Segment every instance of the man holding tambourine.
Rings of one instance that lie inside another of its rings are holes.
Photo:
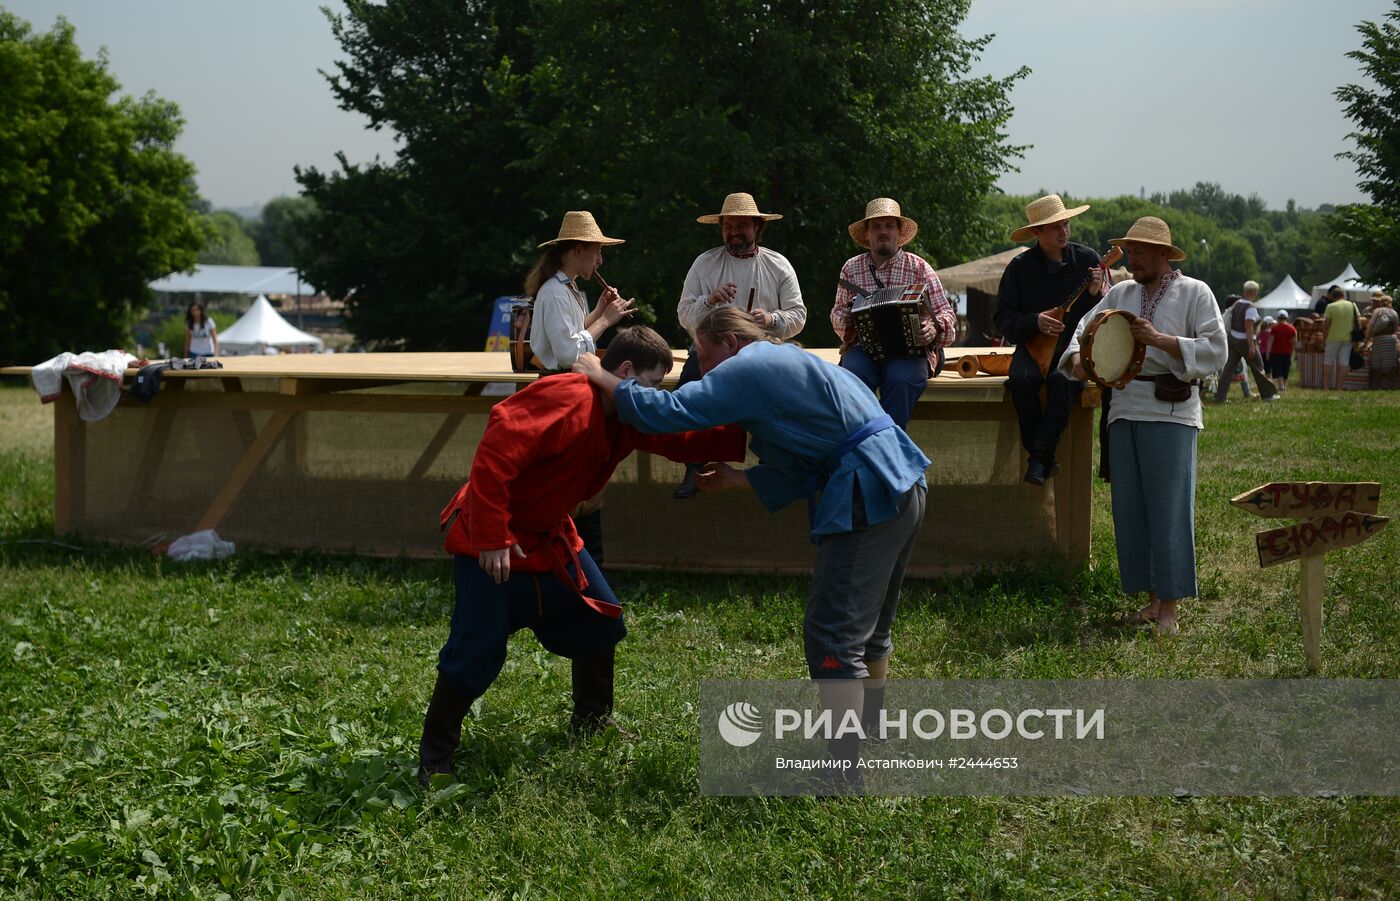
[[[1172,244],[1169,226],[1156,216],[1139,218],[1126,236],[1109,242],[1124,249],[1133,280],[1119,283],[1081,320],[1059,362],[1059,370],[1081,380],[1088,376],[1113,392],[1108,421],[1113,515],[1121,584],[1126,594],[1148,593],[1147,603],[1128,619],[1133,624],[1153,624],[1158,635],[1177,633],[1177,601],[1197,593],[1194,539],[1197,435],[1203,426],[1199,381],[1222,368],[1227,355],[1226,333],[1215,298],[1206,284],[1171,268],[1170,262],[1185,260],[1185,253]]]

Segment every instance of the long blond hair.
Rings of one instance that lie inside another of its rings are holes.
[[[695,328],[697,338],[703,335],[707,344],[713,345],[721,342],[726,335],[733,335],[742,343],[761,341],[777,344],[782,343],[761,327],[751,315],[731,305],[721,305],[708,312],[700,319]]]

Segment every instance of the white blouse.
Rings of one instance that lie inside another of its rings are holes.
[[[584,324],[588,310],[586,297],[573,281],[561,273],[557,273],[541,286],[536,296],[531,324],[531,349],[546,370],[568,369],[581,354],[596,352],[596,345],[593,337]]]
[[[1152,320],[1156,330],[1178,337],[1181,360],[1155,347],[1147,347],[1141,376],[1149,376],[1171,372],[1184,381],[1203,379],[1220,371],[1227,359],[1226,329],[1213,293],[1204,282],[1179,274],[1167,288],[1157,305]],[[1110,423],[1120,420],[1172,422],[1191,425],[1199,430],[1204,428],[1199,388],[1194,388],[1188,401],[1174,404],[1156,399],[1154,382],[1134,380],[1113,392],[1108,418]],[[1079,351],[1084,330],[1098,313],[1111,309],[1122,309],[1140,317],[1144,287],[1131,279],[1114,286],[1095,307],[1079,321],[1073,336],[1059,362],[1058,368],[1069,376],[1072,370],[1069,359]]]

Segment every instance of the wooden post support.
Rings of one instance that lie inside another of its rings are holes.
[[[1373,482],[1349,483],[1297,482],[1261,485],[1233,498],[1232,504],[1264,518],[1303,518],[1302,523],[1256,532],[1256,547],[1261,568],[1296,560],[1300,562],[1300,615],[1307,666],[1311,673],[1321,668],[1321,641],[1325,576],[1325,553],[1329,550],[1355,545],[1365,541],[1387,524],[1389,518],[1375,515],[1379,508],[1380,485]]]
[[[1325,556],[1319,554],[1302,558],[1300,584],[1300,611],[1305,655],[1309,672],[1317,672],[1321,666],[1321,655],[1320,646],[1322,629]]]
[[[85,423],[79,418],[76,397],[70,387],[64,383],[54,407],[55,489],[55,535],[63,535],[75,531],[82,525],[85,513],[86,435]]]
[[[291,409],[281,409],[274,412],[257,437],[197,524],[194,531],[217,528],[259,466],[278,440],[296,411]]]

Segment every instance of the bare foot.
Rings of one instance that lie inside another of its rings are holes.
[[[1176,613],[1176,602],[1161,604],[1158,613],[1154,633],[1159,636],[1172,636],[1178,634],[1179,628]]]
[[[1154,624],[1157,620],[1158,614],[1156,604],[1149,604],[1128,616],[1126,620],[1127,624],[1135,626]]]
[[[1159,618],[1161,606],[1160,600],[1155,593],[1150,593],[1148,604],[1129,616],[1126,621],[1128,625],[1146,625],[1156,623]]]

